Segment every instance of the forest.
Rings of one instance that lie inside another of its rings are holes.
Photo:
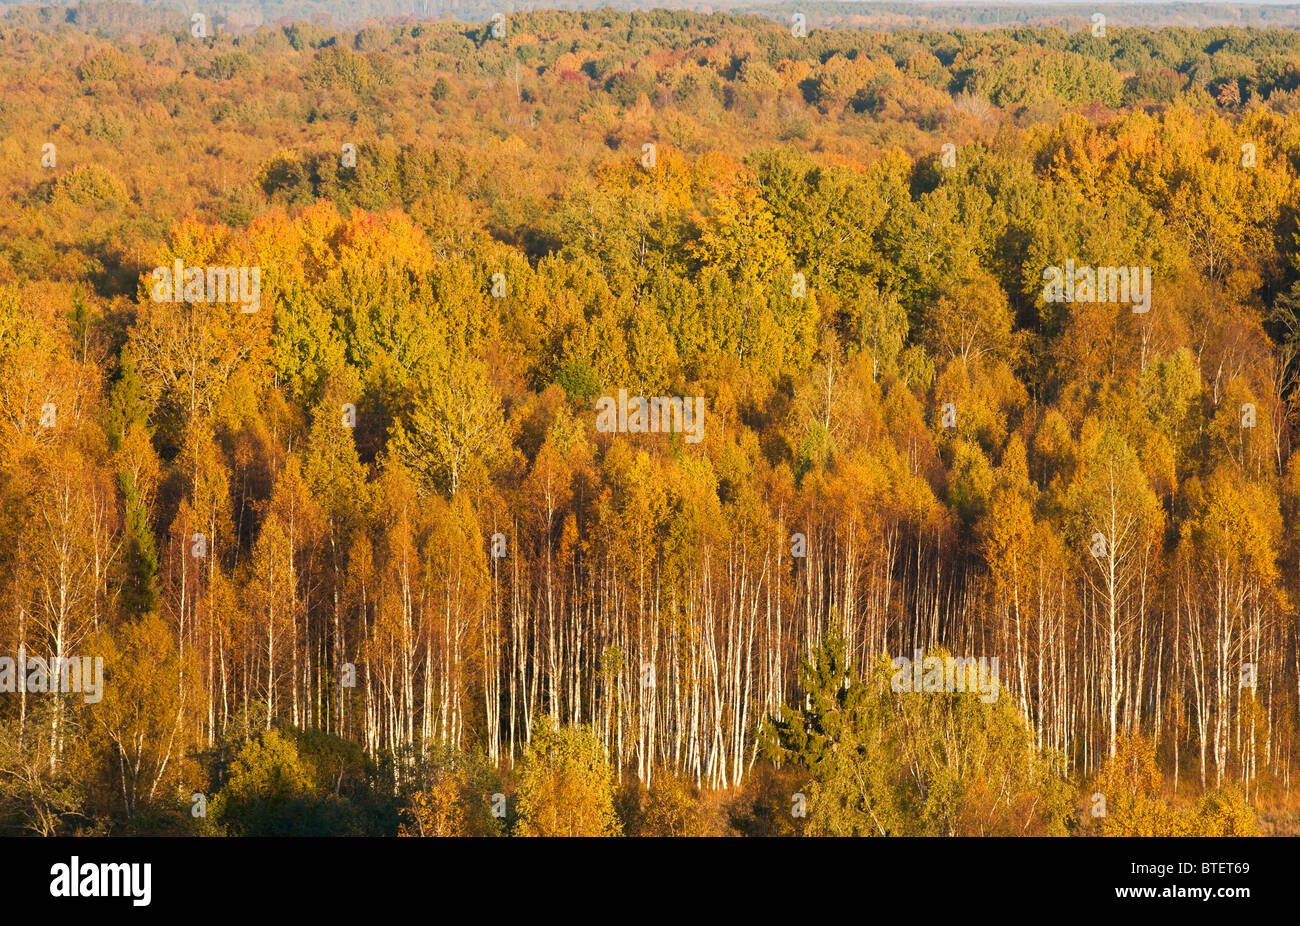
[[[861,31],[726,13],[534,11],[471,22],[374,22],[348,30],[305,21],[228,33],[202,17],[161,29],[110,4],[77,13],[19,6],[0,23],[0,833],[12,834],[727,835],[1268,835],[1300,832],[1300,624],[1300,457],[1295,456],[1300,315],[1300,33],[1278,29],[1089,27]]]

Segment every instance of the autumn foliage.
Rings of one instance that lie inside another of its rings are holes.
[[[1280,30],[1112,30],[1106,39],[1054,29],[882,33],[815,28],[806,38],[752,16],[604,12],[513,15],[504,40],[482,23],[406,23],[337,31],[303,23],[194,38],[184,31],[91,32],[17,16],[0,24],[0,656],[103,656],[105,698],[11,691],[0,695],[0,822],[10,832],[375,832],[432,835],[663,833],[1250,833],[1256,806],[1287,813],[1300,747],[1297,660],[1300,464],[1292,453],[1300,324],[1300,37]],[[891,692],[880,661],[920,651],[999,658],[997,702]],[[597,430],[594,401],[616,394],[703,398],[704,438]],[[1065,264],[1151,268],[1151,306],[1043,299],[1044,269]],[[154,268],[258,267],[261,306],[154,298]],[[1108,816],[1091,816],[1091,793],[1106,794]],[[807,797],[809,816],[791,817],[793,793]]]

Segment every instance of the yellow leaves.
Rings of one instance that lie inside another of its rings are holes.
[[[1190,826],[1179,834],[1216,837],[1247,837],[1256,835],[1256,820],[1254,810],[1241,794],[1234,790],[1220,790],[1207,795],[1197,813],[1189,822]]]
[[[841,107],[879,71],[880,67],[866,56],[860,55],[851,58],[841,54],[835,54],[825,61],[818,73],[817,80],[819,101],[828,112],[835,108]]]
[[[304,275],[310,280],[320,280],[337,264],[335,239],[343,220],[332,201],[323,200],[306,209],[298,218],[295,225],[299,240],[300,252]]]
[[[107,46],[87,56],[78,67],[78,76],[83,82],[112,81],[131,76],[131,72],[134,62],[114,46]]]
[[[55,184],[51,205],[65,212],[74,213],[80,207],[119,207],[129,203],[129,196],[123,183],[109,170],[98,164],[79,164],[58,178]]]
[[[437,777],[431,786],[412,795],[409,806],[404,810],[407,820],[400,825],[399,836],[414,837],[462,837],[468,835],[462,820],[462,811],[459,805],[460,797],[460,783],[452,774],[444,773]]]
[[[1094,782],[1093,791],[1104,799],[1104,816],[1093,818],[1100,833],[1107,836],[1148,836],[1171,835],[1174,827],[1174,818],[1170,808],[1160,796],[1162,780],[1156,761],[1154,746],[1140,734],[1126,731],[1117,736],[1114,754],[1104,762]]]
[[[440,260],[463,259],[472,251],[483,252],[487,249],[491,239],[486,227],[484,214],[466,197],[445,191],[434,191],[421,199],[410,208],[411,218],[426,231],[431,252]]]
[[[299,258],[301,244],[298,231],[282,211],[274,210],[257,217],[250,223],[238,245],[249,263],[262,267],[269,277],[273,271],[275,280],[282,286],[301,277],[302,263]]]
[[[496,158],[507,164],[529,153],[530,149],[524,140],[517,135],[512,134],[507,137],[490,142],[491,154]]]
[[[703,231],[693,249],[697,259],[720,268],[737,280],[745,280],[751,284],[768,279],[774,269],[788,264],[789,258],[783,239],[777,232],[774,218],[751,171],[735,165],[726,165],[729,170],[716,176],[709,192],[709,212]]]
[[[159,251],[156,262],[160,265],[169,266],[175,258],[183,260],[187,266],[198,266],[215,262],[219,254],[225,251],[230,242],[230,231],[219,224],[203,222],[192,216],[186,216],[172,226],[169,231],[167,241]]]
[[[784,59],[778,62],[775,67],[777,73],[788,87],[793,87],[798,85],[812,73],[812,66],[810,62],[801,58],[797,60]]]
[[[1267,487],[1241,481],[1232,470],[1222,467],[1206,480],[1202,503],[1193,518],[1184,523],[1184,531],[1195,537],[1198,554],[1240,571],[1269,590],[1278,582],[1277,555],[1282,534],[1282,520],[1275,494]]]
[[[1104,798],[1104,816],[1091,816],[1090,808],[1083,811],[1101,836],[1249,836],[1255,833],[1254,812],[1240,793],[1230,790],[1218,790],[1208,794],[1198,802],[1170,800],[1163,795],[1163,780],[1157,764],[1154,745],[1140,734],[1128,730],[1117,737],[1114,754],[1104,762],[1091,789]]]
[[[632,155],[597,168],[596,175],[601,186],[617,192],[643,191],[651,194],[655,212],[661,214],[684,211],[693,201],[703,175],[701,165],[705,161],[691,162],[679,148],[664,142],[636,141]],[[645,143],[653,145],[653,164],[648,163],[650,152],[644,148]]]
[[[174,789],[198,784],[201,779],[189,762],[179,758],[173,748],[195,720],[204,695],[200,673],[192,654],[179,655],[171,626],[157,614],[147,614],[118,628],[114,635],[103,633],[94,640],[93,652],[104,652],[105,696],[87,719],[87,735],[99,758],[96,764],[82,770],[84,775],[103,774],[113,783],[106,793],[124,802],[129,811],[163,802]]]
[[[1213,280],[1233,280],[1235,293],[1255,291],[1268,271],[1266,254],[1291,183],[1284,161],[1273,148],[1276,131],[1272,117],[1256,116],[1252,125],[1234,127],[1213,114],[1175,106],[1157,118],[1142,112],[1131,113],[1107,126],[1094,126],[1077,114],[1064,118],[1041,146],[1048,177],[1058,188],[1077,195],[1081,204],[1101,200],[1118,204],[1137,195],[1166,218],[1172,240],[1147,244],[1157,256],[1171,245],[1188,251],[1195,266]]]
[[[77,360],[78,346],[73,344],[67,318],[71,306],[63,288],[47,283],[30,283],[20,287],[0,286],[0,381],[4,399],[0,404],[0,465],[34,451],[52,446],[60,438],[75,434],[93,421],[86,414],[101,387],[97,372]]]
[[[1024,387],[1004,363],[992,363],[987,372],[958,356],[945,363],[932,391],[932,416],[937,444],[956,437],[975,440],[987,448],[999,447],[1006,439],[1009,416],[1016,414],[1028,402]],[[943,407],[950,403],[956,412],[956,427],[943,426]]]
[[[394,211],[378,216],[357,211],[340,230],[337,245],[340,263],[355,263],[369,267],[391,265],[415,276],[426,274],[432,269],[433,259],[422,230],[403,213]]]
[[[667,837],[697,837],[709,834],[709,826],[703,794],[698,793],[689,784],[670,774],[661,774],[655,778],[654,784],[649,790],[644,822],[645,835]]]
[[[1048,176],[1057,183],[1077,188],[1083,196],[1095,196],[1101,179],[1103,162],[1108,152],[1101,136],[1082,115],[1072,114],[1062,120],[1045,146],[1050,153],[1048,163]]]
[[[1163,433],[1155,432],[1137,450],[1144,471],[1153,490],[1163,497],[1172,497],[1178,486],[1177,469],[1177,453],[1169,438]]]
[[[986,273],[980,273],[976,278],[952,285],[943,292],[927,315],[926,331],[936,354],[946,359],[956,357],[976,363],[986,356],[992,359],[1013,359],[1012,315],[1006,296],[995,279]]]
[[[844,359],[829,359],[815,366],[797,382],[788,415],[788,440],[798,448],[815,435],[814,443],[825,445],[808,458],[811,463],[814,457],[821,463],[828,462],[831,454],[848,457],[875,451],[887,434],[882,409],[881,386],[873,379],[871,359],[864,351]]]
[[[1031,506],[1020,494],[1000,485],[992,491],[987,513],[981,524],[981,534],[983,538],[983,553],[991,574],[996,592],[1012,597],[1021,582],[1027,582],[1032,561],[1036,554],[1035,527]]]
[[[617,836],[621,826],[614,810],[613,778],[603,745],[591,729],[581,725],[558,727],[550,715],[542,715],[533,729],[532,740],[518,769],[517,803],[519,818],[517,834],[527,836]]]
[[[292,224],[296,233],[298,254],[285,254],[287,263],[300,263],[307,282],[318,282],[328,276],[335,268],[344,266],[375,267],[392,267],[417,277],[433,270],[434,258],[422,228],[404,213],[394,209],[379,215],[355,209],[345,221],[332,201],[322,200],[302,212]],[[276,237],[279,252],[283,254],[288,241],[280,231]]]
[[[1101,792],[1112,796],[1107,799],[1108,809],[1115,797],[1148,798],[1157,796],[1162,786],[1162,779],[1156,762],[1154,745],[1139,733],[1126,731],[1117,736],[1114,754],[1107,759],[1098,775],[1097,786]]]
[[[548,68],[547,72],[561,75],[562,80],[566,72],[571,72],[579,75],[583,66],[588,59],[587,55],[572,51],[567,51],[556,57],[552,65]]]
[[[131,421],[122,433],[120,446],[115,454],[113,469],[128,473],[139,494],[140,501],[145,510],[149,510],[153,497],[161,477],[161,466],[147,430],[143,425]]]

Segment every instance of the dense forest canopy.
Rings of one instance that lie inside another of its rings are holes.
[[[0,29],[0,657],[103,658],[102,699],[0,679],[0,821],[13,832],[750,833],[1239,832],[1292,826],[1291,779],[1300,757],[1295,363],[1300,336],[1300,33],[1242,28],[928,31],[807,30],[751,15],[540,11],[487,20],[334,28],[303,22],[234,34],[201,22],[100,34],[16,10]],[[999,696],[913,686],[891,660],[995,666]],[[673,398],[703,429],[629,427],[628,396]],[[618,400],[617,426],[603,427],[598,407]]]

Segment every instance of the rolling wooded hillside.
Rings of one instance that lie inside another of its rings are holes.
[[[20,7],[0,26],[0,656],[103,657],[103,700],[0,680],[0,822],[11,832],[1243,832],[1287,818],[1300,746],[1300,462],[1293,456],[1300,313],[1300,33],[1222,28],[872,32],[796,28],[756,16],[538,11],[481,23],[374,24],[343,32],[304,22],[238,34],[120,30],[109,38]],[[997,673],[997,696],[898,689],[890,659],[981,659]],[[600,424],[598,405],[630,396],[701,403],[700,430]]]

